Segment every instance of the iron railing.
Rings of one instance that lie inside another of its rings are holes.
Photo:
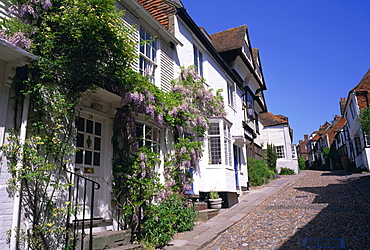
[[[95,190],[100,189],[100,184],[90,179],[83,176],[67,170],[65,171],[69,174],[69,183],[74,184],[69,187],[68,196],[69,202],[71,205],[68,212],[66,226],[67,230],[66,231],[67,234],[66,239],[66,246],[72,244],[73,249],[77,248],[82,250],[84,249],[85,235],[85,229],[88,229],[89,233],[88,248],[90,250],[93,248],[93,221],[102,219],[100,218],[94,218],[94,202]],[[87,205],[90,209],[90,215],[87,214]],[[85,223],[88,222],[88,227],[85,228]],[[81,226],[78,225],[81,223]]]

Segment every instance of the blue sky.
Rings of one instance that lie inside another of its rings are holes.
[[[349,91],[357,85],[370,67],[370,0],[233,0],[181,0],[189,14],[199,27],[204,27],[209,34],[212,34],[247,23],[252,47],[259,48],[263,72],[267,88],[265,95],[268,111],[276,115],[280,114],[289,117],[289,121],[294,133],[293,140],[296,144],[306,134],[310,134],[326,121],[331,122],[335,114],[340,116],[339,102],[341,97],[347,97]]]

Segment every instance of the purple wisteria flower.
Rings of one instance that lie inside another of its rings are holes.
[[[147,158],[145,154],[144,153],[140,153],[139,156],[141,161],[146,161]]]
[[[31,45],[31,40],[26,37],[22,32],[16,32],[16,33],[12,35],[8,35],[6,30],[2,30],[1,32],[0,30],[0,39],[2,39],[14,45],[26,50],[29,50]]]
[[[46,0],[42,5],[42,8],[45,10],[49,9],[52,5],[52,4],[50,0]]]
[[[163,115],[161,114],[157,114],[159,115],[155,116],[155,122],[160,125],[162,125],[164,121],[163,119]]]

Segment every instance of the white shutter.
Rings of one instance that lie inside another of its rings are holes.
[[[124,22],[126,26],[131,26],[134,30],[130,37],[133,41],[137,42],[136,50],[138,54],[139,52],[139,44],[140,40],[139,31],[139,19],[137,18],[130,12],[126,9],[119,3],[116,2],[115,6],[120,10],[124,11],[125,13],[123,17]],[[138,73],[139,69],[139,59],[135,59],[135,63],[132,66],[133,70],[137,71]]]
[[[161,89],[165,92],[169,92],[171,89],[171,82],[174,78],[174,60],[173,58],[174,52],[166,43],[162,42],[161,44],[160,63],[160,77]]]

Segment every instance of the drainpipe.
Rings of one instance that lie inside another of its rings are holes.
[[[17,186],[18,188],[16,192],[15,191],[14,202],[13,211],[12,226],[10,242],[10,250],[17,250],[18,248],[18,238],[20,229],[21,207],[21,202],[22,198],[21,195],[22,185],[21,181],[18,181]],[[20,141],[21,145],[23,144],[26,138],[27,121],[28,117],[29,103],[29,98],[27,95],[24,100],[23,106],[21,126],[20,129]],[[17,173],[15,174],[18,174],[18,172],[22,167],[23,154],[23,150],[21,148],[20,156],[17,165]]]

